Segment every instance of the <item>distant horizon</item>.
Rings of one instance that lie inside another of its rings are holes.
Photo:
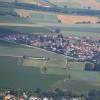
[[[47,6],[56,5],[61,7],[66,6],[70,8],[86,8],[90,7],[91,9],[95,9],[100,10],[100,0],[6,0],[8,1],[4,0],[0,0],[0,1],[9,2],[17,2],[15,1],[21,2],[35,4],[37,4],[41,6]]]

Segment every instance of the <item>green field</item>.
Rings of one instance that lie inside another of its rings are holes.
[[[0,0],[0,1],[9,2],[14,2],[14,0]]]
[[[41,23],[58,23],[58,19],[56,15],[56,14],[43,13],[41,12],[42,13],[37,12],[33,12],[35,13],[31,14],[31,20],[32,22]]]
[[[11,8],[1,7],[0,8],[0,23],[17,23],[15,24],[20,23],[18,24],[22,23],[25,24],[29,23],[33,23],[32,22],[23,17],[21,17],[17,16],[17,12],[16,14],[15,9],[13,6]]]
[[[21,24],[21,23],[23,24],[32,23],[25,18],[21,17],[8,16],[10,15],[2,16],[1,14],[0,18],[0,22],[3,23],[12,23]]]
[[[0,8],[0,14],[2,13],[5,14],[3,13],[8,14],[9,13],[13,14],[17,13],[14,11],[16,9],[12,6],[11,8],[1,7]]]
[[[23,66],[22,61],[23,63],[23,59],[21,57],[20,59],[20,63],[18,63],[19,61],[19,57],[15,57],[18,56],[28,55],[35,56],[41,56],[50,57],[51,59],[64,60],[65,58],[64,56],[46,51],[40,49],[34,48],[30,48],[20,45],[6,42],[0,41],[0,87],[3,88],[22,88],[31,89],[35,89],[39,87],[46,90],[47,89],[54,89],[58,87],[59,88],[72,90],[79,93],[85,93],[90,89],[94,88],[96,89],[100,89],[100,73],[98,72],[88,72],[77,70],[77,65],[75,69],[66,70],[59,67],[59,68],[54,67],[50,67],[46,66],[47,68],[47,72],[45,73],[41,73],[41,68],[37,67],[33,65],[34,66]],[[66,74],[69,73],[71,74],[71,79],[69,80],[65,80],[66,78]],[[11,56],[6,56],[9,55]],[[78,67],[80,67],[79,65]]]
[[[43,34],[52,33],[53,31],[47,28],[43,27],[35,27],[37,26],[31,27],[26,27],[28,26],[24,27],[19,26],[21,27],[12,27],[14,26],[10,27],[8,26],[6,27],[0,27],[0,32],[7,33],[10,31],[20,32],[23,33],[28,33],[37,34],[41,34],[45,33]]]
[[[100,0],[97,0],[95,1],[100,2]]]
[[[63,0],[63,2],[58,2],[53,0],[49,0],[50,3],[51,1],[51,3],[56,5],[57,6],[62,7],[66,6],[70,8],[82,8],[82,5],[81,7],[80,3],[77,2],[72,0],[71,1],[67,0]]]
[[[29,15],[31,16],[26,18],[24,17],[22,17],[16,14],[18,13],[16,11],[17,9],[13,7],[13,6],[12,4],[11,8],[0,7],[0,22],[3,23],[19,23],[20,24],[21,23],[26,24],[31,23],[29,24],[34,23],[58,23],[58,19],[56,15],[57,14],[52,14],[51,12],[51,14],[43,12],[36,12],[36,11]],[[2,15],[3,14],[5,15]]]
[[[54,31],[58,28],[60,29],[62,34],[67,36],[71,35],[82,36],[99,37],[100,37],[100,32],[99,34],[100,30],[100,25],[96,24],[96,25],[85,24],[75,25],[67,25],[55,24],[45,23],[42,23],[38,24],[22,24],[22,25],[20,24],[16,24],[17,26],[15,26],[15,23],[13,26],[10,26],[10,24],[5,25],[5,26],[0,25],[0,30],[3,29],[5,30],[4,32],[6,33],[6,30],[8,30],[12,31],[11,30],[22,32],[24,32],[36,34],[44,34],[42,33],[46,34],[50,33],[54,33]],[[19,26],[17,25],[21,25]]]

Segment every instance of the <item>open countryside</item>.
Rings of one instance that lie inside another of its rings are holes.
[[[99,0],[89,0],[85,1],[79,0],[56,0],[58,1],[52,0],[7,0],[9,1],[4,0],[0,0],[1,3],[0,8],[0,89],[0,96],[1,100],[9,100],[12,98],[15,100],[35,100],[35,98],[38,100],[92,100],[91,98],[95,98],[94,100],[99,100],[100,82],[100,20],[99,13],[100,5]],[[90,94],[94,94],[93,96]]]

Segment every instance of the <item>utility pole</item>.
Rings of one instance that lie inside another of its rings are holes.
[[[66,81],[70,80],[71,76],[69,72],[69,63],[66,57],[66,76],[64,80],[65,83]]]
[[[17,91],[17,100],[20,100],[20,88],[18,88]]]

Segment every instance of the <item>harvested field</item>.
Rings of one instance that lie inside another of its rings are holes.
[[[35,23],[33,22],[38,23],[42,22],[45,23],[49,22],[50,23],[55,22],[53,23],[58,23],[58,19],[56,15],[56,14],[51,13],[51,14],[47,12],[36,11],[30,10],[16,9],[16,13],[20,16],[26,18],[28,19],[26,20],[30,20],[28,21]],[[42,19],[42,20],[41,21],[41,19]]]
[[[43,60],[29,59],[24,59],[23,62],[23,66],[32,66],[35,67],[33,66],[38,67],[40,68],[41,67],[54,67],[65,68],[66,66],[66,61],[64,60]]]
[[[86,23],[91,22],[89,23],[94,24],[98,22],[99,20],[100,22],[100,19],[98,17],[88,16],[79,16],[75,15],[77,16],[73,15],[61,15],[52,13],[50,14],[45,12],[35,11],[30,10],[16,9],[17,14],[21,16],[22,17],[29,17],[27,18],[31,20],[31,22],[37,21],[42,22],[56,22],[57,24],[58,20],[61,20],[62,24],[72,24],[86,22]],[[41,19],[42,17],[42,21]]]
[[[23,61],[23,66],[35,66],[40,68],[40,66],[44,63],[40,60],[36,61],[38,60],[26,59],[24,60]]]
[[[28,17],[26,16],[30,17],[33,11],[31,10],[18,9],[14,10],[16,11],[16,13],[22,17]]]
[[[28,66],[33,67],[44,68],[45,66],[48,70],[52,70],[54,68],[58,68],[59,69],[60,68],[62,70],[66,70],[67,67],[69,70],[83,71],[85,67],[85,63],[83,62],[84,63],[80,62],[66,62],[66,60],[54,60],[56,59],[52,60],[46,60],[48,61],[44,60],[39,60],[33,59],[35,60],[31,59],[24,59],[23,62],[23,66],[27,66],[30,67]],[[55,71],[54,73],[56,73]]]
[[[97,22],[98,21],[100,21],[100,19],[98,17],[86,16],[80,16],[66,15],[57,15],[58,19],[60,19],[63,24],[73,24],[83,22],[91,22],[93,24]]]

